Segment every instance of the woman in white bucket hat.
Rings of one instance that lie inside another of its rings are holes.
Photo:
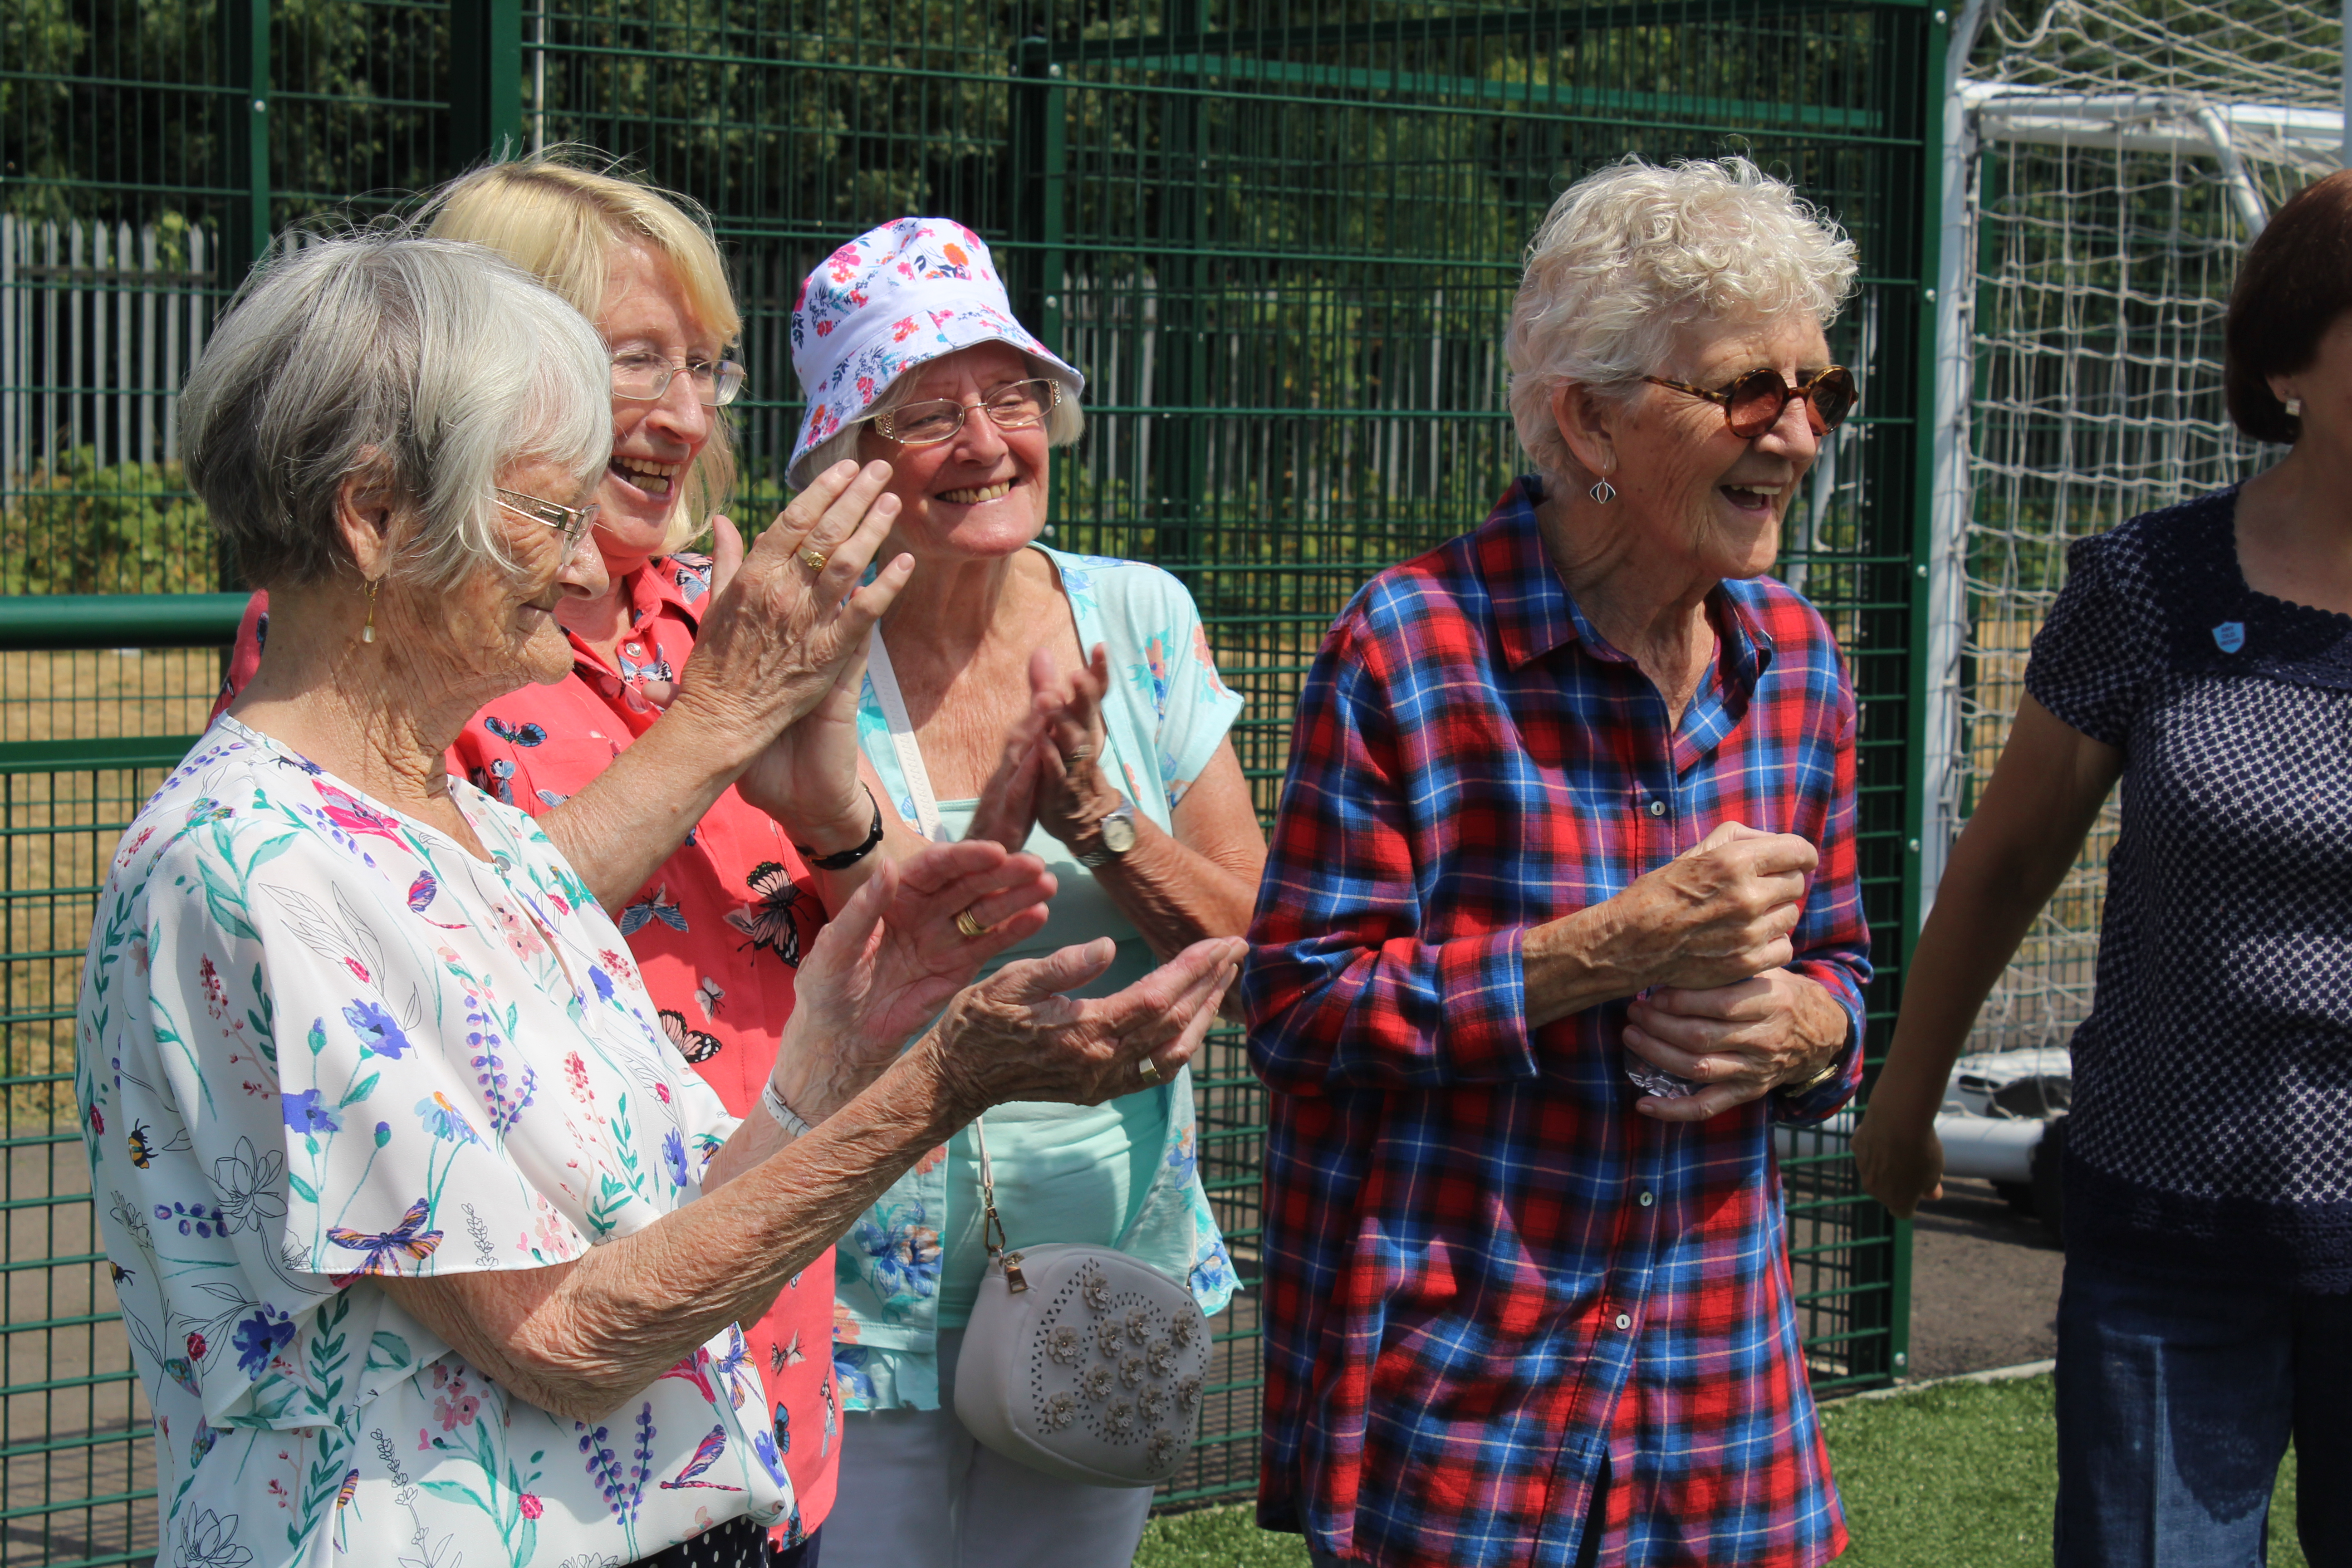
[[[1043,856],[1060,882],[1044,946],[1110,936],[1117,954],[1081,995],[1124,986],[1193,941],[1245,930],[1265,848],[1229,731],[1244,702],[1218,679],[1192,599],[1170,574],[1144,563],[1069,554],[1043,545],[1053,448],[1077,439],[1083,378],[1016,321],[986,244],[954,221],[907,216],[843,245],[809,276],[793,308],[793,360],[810,400],[790,474],[802,484],[844,456],[888,461],[900,510],[884,551],[911,553],[917,569],[876,637],[859,720],[860,740],[900,815],[930,837],[983,837]],[[836,1531],[827,1538],[826,1564],[1057,1564],[1094,1568],[1130,1559],[1150,1503],[1150,1488],[1108,1489],[1054,1480],[978,1447],[954,1414],[954,1369],[984,1268],[976,1162],[969,1129],[895,1185],[839,1245],[835,1356],[846,1414]],[[1233,1268],[1197,1175],[1192,1084],[1185,1071],[1097,1107],[1013,1105],[988,1114],[989,1150],[1011,1247],[1075,1241],[1115,1247],[1186,1282],[1204,1312],[1221,1311],[1233,1292]]]

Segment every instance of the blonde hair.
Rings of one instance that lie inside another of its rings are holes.
[[[671,265],[692,310],[725,346],[739,336],[742,323],[707,213],[690,199],[615,174],[619,162],[576,144],[559,144],[523,159],[485,165],[449,182],[430,195],[415,220],[436,237],[469,241],[494,249],[541,280],[593,323],[599,319],[615,254],[628,246],[646,245]],[[710,515],[725,507],[738,477],[731,432],[725,410],[713,410],[713,430],[679,488],[659,552],[675,552],[705,530]]]
[[[1663,365],[1683,327],[1706,320],[1769,320],[1793,310],[1809,312],[1825,331],[1855,287],[1858,261],[1854,245],[1831,217],[1743,157],[1684,162],[1660,168],[1632,155],[1578,182],[1558,197],[1533,238],[1506,335],[1509,405],[1521,443],[1539,470],[1559,479],[1575,470],[1550,407],[1555,389],[1569,382],[1612,393],[1633,388]]]

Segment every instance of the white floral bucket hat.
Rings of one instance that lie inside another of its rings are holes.
[[[813,478],[811,454],[845,426],[865,416],[895,380],[911,368],[976,344],[1001,340],[1037,360],[1073,399],[1083,390],[1085,377],[1045,346],[1016,320],[987,246],[969,228],[950,219],[908,216],[877,226],[835,251],[807,277],[794,302],[791,326],[793,360],[808,404],[786,476],[793,489],[804,488]]]

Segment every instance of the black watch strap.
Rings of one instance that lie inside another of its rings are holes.
[[[869,855],[880,843],[884,836],[884,820],[878,803],[872,795],[870,787],[865,786],[874,813],[868,835],[864,841],[854,847],[833,854],[819,856],[809,847],[795,844],[793,847],[812,868],[827,871],[838,871],[854,866]]]

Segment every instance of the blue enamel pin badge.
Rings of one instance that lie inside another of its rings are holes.
[[[2235,654],[2245,644],[2245,628],[2241,621],[2226,621],[2214,626],[2211,634],[2216,644],[2223,652]]]

